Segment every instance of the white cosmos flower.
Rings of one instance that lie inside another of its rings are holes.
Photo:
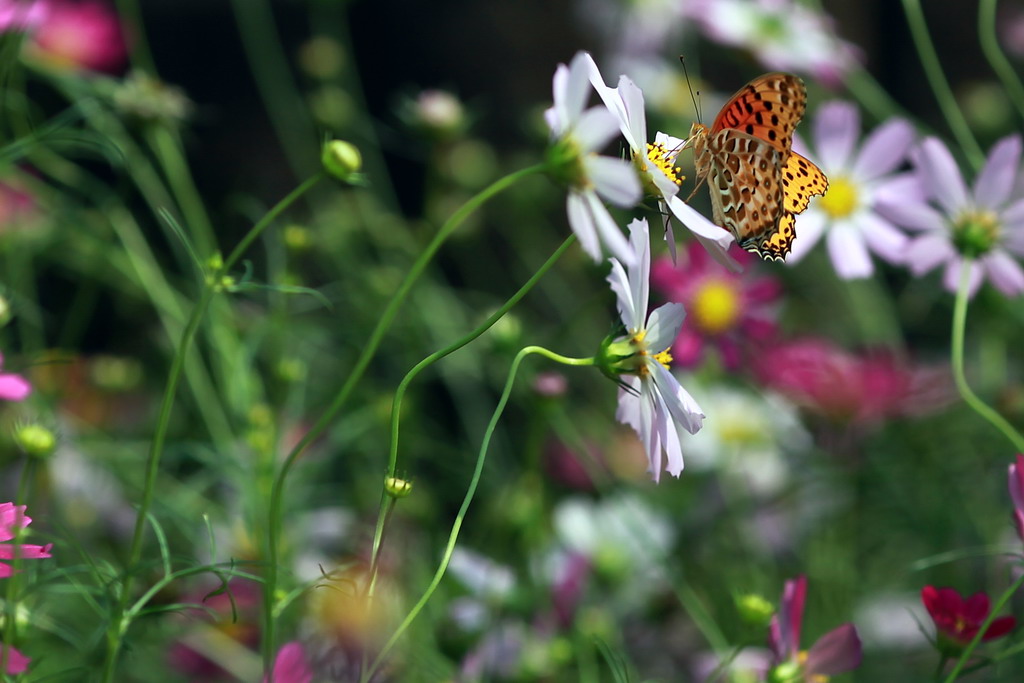
[[[559,64],[553,79],[553,106],[545,111],[545,119],[552,133],[550,156],[552,173],[568,184],[567,212],[570,225],[585,251],[598,263],[602,258],[601,247],[602,243],[617,259],[631,265],[635,259],[624,236],[600,198],[622,207],[634,206],[641,198],[641,186],[629,162],[596,154],[617,134],[616,118],[603,107],[585,108],[590,90],[588,60],[593,63],[586,52],[578,52],[569,65]]]
[[[663,465],[670,474],[677,477],[683,468],[679,428],[693,434],[701,428],[704,416],[700,408],[669,371],[667,365],[671,360],[668,350],[677,336],[685,315],[683,305],[676,303],[665,304],[647,315],[649,295],[650,251],[647,220],[634,220],[629,226],[631,243],[637,258],[636,264],[627,268],[614,258],[610,259],[612,267],[608,280],[617,298],[617,306],[627,334],[606,344],[604,350],[607,369],[621,380],[625,388],[620,390],[616,419],[634,428],[641,438],[649,459],[649,470],[655,481],[659,480]]]
[[[733,270],[739,266],[726,254],[734,239],[731,233],[714,224],[684,202],[677,196],[681,179],[675,168],[676,159],[684,141],[658,131],[654,143],[648,143],[643,92],[629,77],[621,75],[617,89],[607,86],[595,62],[588,53],[587,60],[591,83],[606,106],[617,120],[619,128],[631,150],[631,155],[646,193],[657,198],[660,204],[688,228],[717,261]],[[674,262],[675,260],[675,242],[670,222],[666,222],[665,236]]]

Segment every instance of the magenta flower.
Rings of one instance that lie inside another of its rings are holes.
[[[844,624],[823,635],[807,652],[800,649],[800,639],[807,584],[806,577],[802,575],[785,583],[780,608],[770,623],[769,646],[772,652],[774,669],[784,668],[793,673],[784,680],[801,680],[810,683],[821,680],[825,677],[847,672],[859,666],[862,658],[862,646],[855,627],[851,622]],[[799,679],[792,678],[792,674],[801,675]]]
[[[759,356],[760,361],[755,371],[764,385],[777,391],[795,403],[837,421],[872,423],[889,418],[925,414],[945,405],[953,395],[946,369],[913,367],[890,354],[881,352],[860,356],[849,353],[824,340],[810,338],[784,343],[767,350]]]
[[[653,264],[650,283],[670,301],[681,303],[689,313],[672,347],[673,359],[682,367],[694,367],[700,363],[709,344],[716,348],[725,366],[731,370],[740,367],[744,345],[763,344],[774,336],[776,328],[771,316],[771,306],[782,292],[775,278],[757,275],[755,268],[748,268],[742,273],[734,272],[713,261],[701,246],[691,242],[678,265],[674,266],[669,259],[662,258]],[[735,250],[733,256],[742,265],[757,259],[747,252]]]
[[[0,32],[30,30],[36,28],[46,19],[47,9],[44,3],[32,0],[0,0]]]
[[[990,613],[990,601],[985,593],[979,592],[965,599],[954,588],[937,588],[927,585],[921,591],[922,602],[936,626],[940,650],[955,653],[970,642],[975,637]],[[1003,616],[993,620],[982,637],[983,642],[1001,637],[1012,631],[1016,624],[1014,616]]]
[[[42,61],[62,69],[84,69],[100,71],[115,71],[123,65],[127,52],[118,17],[108,5],[97,0],[85,0],[81,2],[73,2],[69,0],[40,0],[38,4],[42,5],[46,17],[35,28],[29,47],[32,54]]]
[[[31,659],[23,654],[13,647],[2,644],[2,652],[0,655],[4,658],[5,664],[5,673],[13,675],[22,673],[26,671]]]
[[[833,101],[823,105],[815,117],[812,132],[814,153],[810,154],[829,178],[829,189],[825,196],[812,202],[801,218],[798,233],[788,263],[793,264],[805,257],[824,235],[828,252],[837,274],[844,279],[863,278],[872,275],[874,269],[869,250],[891,263],[900,263],[908,242],[906,235],[875,209],[881,201],[922,200],[916,176],[909,173],[893,173],[905,160],[914,141],[914,130],[906,120],[892,119],[869,134],[858,148],[860,133],[860,118],[858,110],[851,102]]]
[[[1016,454],[1016,463],[1009,465],[1008,478],[1009,490],[1014,507],[1014,520],[1019,538],[1024,542],[1024,455]]]
[[[31,392],[32,388],[28,381],[19,375],[11,373],[0,373],[0,400],[15,401],[23,401]],[[3,357],[0,353],[0,365],[2,367]]]
[[[0,542],[12,541],[17,536],[17,529],[27,527],[32,521],[25,513],[26,505],[16,506],[11,502],[0,503]],[[50,552],[52,544],[43,546],[27,544],[18,544],[0,543],[0,560],[29,559],[39,559],[51,557]],[[13,567],[0,561],[0,578],[9,578],[14,572]]]
[[[1024,292],[1024,271],[1013,256],[1024,256],[1024,197],[1017,191],[1022,147],[1020,135],[1011,135],[999,141],[992,149],[984,167],[969,190],[950,151],[937,138],[928,138],[911,154],[926,200],[886,201],[880,208],[891,220],[918,234],[907,247],[905,262],[914,274],[919,276],[941,265],[945,266],[943,282],[947,290],[957,292],[962,267],[966,258],[972,261],[968,292],[973,297],[986,277],[1004,295],[1013,296]]]
[[[310,683],[313,679],[313,674],[306,657],[305,651],[300,643],[296,641],[292,641],[283,645],[279,650],[275,658],[272,674],[273,683]],[[263,677],[264,683],[268,682],[267,677]]]

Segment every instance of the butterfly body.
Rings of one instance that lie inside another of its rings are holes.
[[[711,195],[714,222],[732,232],[741,247],[766,259],[783,260],[790,251],[795,234],[795,215],[806,209],[811,196],[824,195],[828,186],[827,178],[812,162],[791,150],[793,133],[805,110],[806,91],[799,77],[782,73],[770,73],[756,78],[730,98],[710,127],[697,123],[692,126],[688,143],[693,149],[698,182],[707,180]]]

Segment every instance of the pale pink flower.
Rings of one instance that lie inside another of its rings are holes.
[[[25,513],[26,505],[17,506],[10,502],[0,503],[0,542],[12,541],[17,536],[17,529],[27,527],[32,521]],[[52,544],[43,546],[27,544],[20,544],[0,543],[0,560],[29,559],[39,559],[51,557],[50,552]],[[14,572],[13,567],[0,561],[0,578],[9,578]]]
[[[637,256],[637,263],[627,269],[615,259],[611,259],[612,271],[608,279],[617,299],[617,306],[627,335],[610,341],[603,348],[608,374],[614,374],[625,386],[619,391],[619,404],[616,417],[620,422],[630,425],[640,436],[649,460],[648,470],[657,483],[663,466],[674,477],[684,469],[679,429],[694,434],[701,428],[704,417],[699,406],[667,368],[671,358],[668,351],[677,334],[685,316],[683,305],[669,302],[648,314],[650,262],[650,247],[647,220],[634,220],[629,227],[632,246]]]
[[[842,40],[836,35],[833,22],[829,16],[806,5],[788,0],[692,0],[687,9],[689,15],[711,40],[727,45],[747,49],[767,69],[809,74],[831,85],[838,85],[847,71],[855,65],[859,57],[858,50],[851,44]]]
[[[862,657],[862,646],[855,627],[852,623],[843,624],[822,636],[806,652],[800,649],[800,640],[807,585],[806,577],[802,575],[796,579],[785,582],[780,608],[770,623],[769,644],[773,654],[773,663],[775,667],[797,668],[801,679],[789,678],[785,680],[800,680],[812,683],[855,669],[860,664]]]
[[[127,53],[127,49],[118,16],[109,5],[98,0],[85,0],[78,2],[67,0],[40,0],[45,9],[45,19],[36,26],[29,47],[35,57],[57,67],[67,69],[83,69],[99,71],[115,71],[123,65]]]
[[[714,263],[699,245],[691,243],[679,263],[674,266],[668,258],[659,259],[652,265],[651,284],[670,301],[681,303],[689,313],[672,347],[673,361],[684,367],[694,367],[704,360],[708,346],[715,347],[727,369],[734,370],[740,366],[745,346],[763,344],[774,337],[776,330],[770,306],[781,296],[781,287],[775,278],[758,275],[754,267],[738,273]],[[742,265],[749,265],[754,259],[752,254],[737,249],[732,256]]]
[[[44,2],[37,0],[0,0],[0,32],[13,31],[25,31],[37,28],[47,19],[47,8]]]
[[[992,149],[984,166],[969,189],[951,153],[941,141],[934,137],[926,138],[911,155],[926,199],[918,202],[913,199],[886,201],[880,205],[880,210],[893,221],[917,234],[906,249],[905,264],[918,276],[944,265],[944,285],[949,292],[957,292],[965,258],[972,262],[968,285],[969,295],[973,296],[986,278],[1005,296],[1014,296],[1024,292],[1024,270],[1014,257],[1024,256],[1024,198],[1015,190],[1019,187],[1022,144],[1019,134],[1000,139]]]
[[[892,119],[871,132],[859,146],[860,118],[857,107],[850,102],[834,101],[823,104],[814,118],[812,131],[813,153],[807,155],[814,160],[829,179],[829,188],[825,196],[814,200],[800,218],[797,236],[787,263],[791,265],[800,261],[824,236],[830,257],[837,274],[844,279],[864,278],[873,274],[874,266],[869,251],[891,263],[898,263],[904,258],[908,237],[876,209],[884,201],[922,200],[916,175],[895,172],[905,161],[915,138],[912,126],[903,119]],[[795,145],[802,154],[801,141]]]
[[[567,212],[570,226],[579,239],[582,248],[598,263],[602,257],[602,245],[622,262],[632,264],[635,258],[624,235],[602,202],[602,198],[621,207],[634,206],[641,198],[640,184],[630,162],[596,154],[616,135],[616,120],[604,106],[585,109],[590,91],[590,66],[593,62],[586,52],[578,52],[568,67],[560,63],[553,78],[553,106],[544,112],[552,137],[549,158],[552,173],[568,185]]]
[[[31,392],[32,388],[28,381],[19,375],[11,373],[0,373],[0,400],[15,401],[23,401]],[[3,357],[0,353],[0,367],[3,363]]]
[[[1009,465],[1008,478],[1009,490],[1014,508],[1014,521],[1019,538],[1024,542],[1024,454],[1017,454],[1016,459],[1014,464]]]

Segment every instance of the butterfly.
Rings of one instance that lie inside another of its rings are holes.
[[[790,251],[795,235],[795,216],[805,210],[812,196],[825,194],[828,188],[828,179],[815,164],[792,150],[793,133],[805,111],[807,95],[803,81],[794,75],[783,73],[768,73],[754,79],[732,96],[716,117],[710,128],[700,123],[693,123],[687,145],[693,148],[698,185],[706,179],[710,190],[714,222],[732,233],[741,247],[767,260],[782,261]]]

